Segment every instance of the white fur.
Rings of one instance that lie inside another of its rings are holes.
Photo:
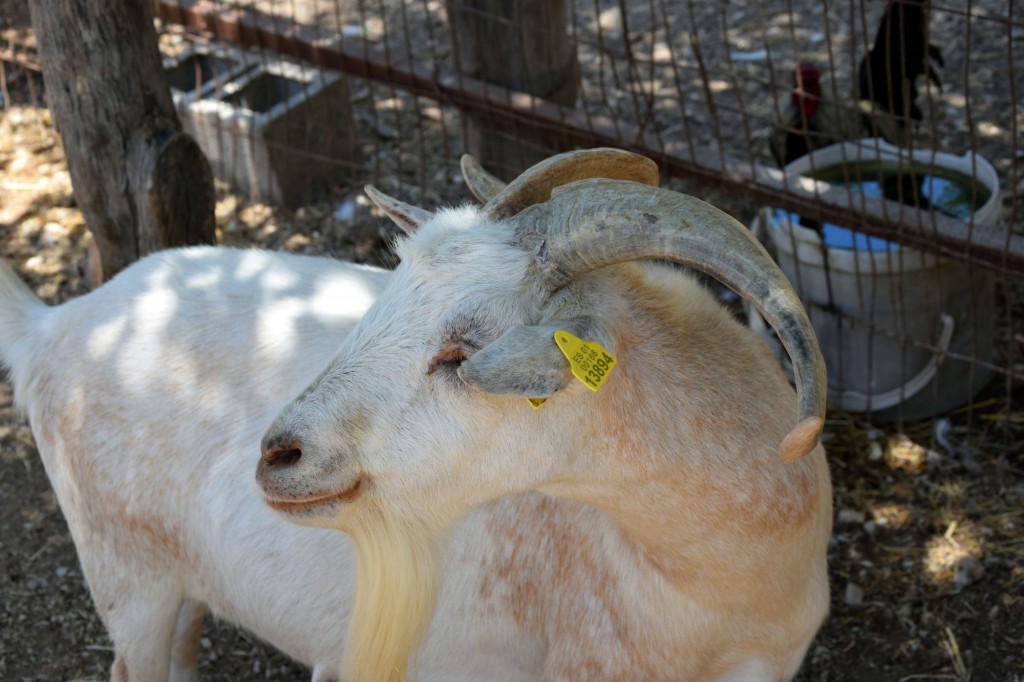
[[[721,679],[735,669],[767,681],[787,678],[825,615],[828,592],[824,555],[830,523],[828,476],[821,451],[785,468],[774,453],[795,412],[793,394],[766,351],[684,275],[648,266],[611,267],[547,302],[528,282],[529,258],[510,244],[506,230],[467,209],[441,215],[401,247],[406,262],[395,274],[313,258],[201,247],[148,256],[96,291],[57,308],[44,308],[0,265],[0,359],[12,372],[16,401],[30,418],[43,461],[71,530],[95,603],[115,644],[114,680],[194,680],[196,624],[207,607],[313,668],[314,681],[331,679],[341,665],[346,629],[355,601],[356,553],[344,534],[290,523],[268,510],[252,478],[267,425],[301,431],[305,454],[287,491],[296,497],[341,488],[358,472],[369,474],[369,488],[355,503],[293,518],[305,523],[344,528],[385,548],[370,557],[365,593],[398,614],[411,597],[429,606],[431,594],[408,595],[438,577],[437,611],[395,638],[397,650],[423,643],[411,661],[411,678],[454,681]],[[485,343],[513,324],[542,320],[553,310],[598,315],[621,366],[597,395],[574,382],[535,412],[521,399],[471,391],[455,377],[425,374],[453,313],[478,315]],[[618,278],[637,277],[696,328],[718,329],[716,348],[690,348],[690,336],[678,338],[679,359],[629,405],[617,401],[638,369],[616,331],[634,306]],[[649,428],[624,434],[638,449],[616,451],[590,418],[627,419],[615,405],[644,414]],[[382,514],[415,535],[422,550],[390,553],[372,518]],[[740,368],[749,375],[723,380],[714,372],[722,350],[754,360]],[[662,402],[668,416],[644,413],[646,394]],[[357,675],[368,653],[344,652]],[[806,512],[799,522],[783,516],[792,505]],[[702,418],[734,428],[708,432]],[[387,564],[393,556],[416,557],[396,567]],[[375,620],[366,607],[355,628]]]

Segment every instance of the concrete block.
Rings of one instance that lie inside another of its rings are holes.
[[[352,114],[345,80],[335,72],[276,59],[257,65],[223,86],[215,96],[194,100],[187,105],[197,129],[196,137],[209,159],[215,174],[253,196],[295,208],[315,200],[332,184],[347,184],[359,162]]]
[[[225,84],[239,78],[258,64],[258,57],[243,51],[225,46],[191,43],[178,54],[164,57],[163,64],[174,103],[184,130],[198,139],[196,122],[189,105],[198,100],[222,96]]]

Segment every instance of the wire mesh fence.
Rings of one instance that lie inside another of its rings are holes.
[[[528,147],[538,128],[563,137],[561,142],[610,142],[642,149],[661,160],[667,172],[715,184],[735,183],[756,199],[778,195],[770,174],[758,173],[757,164],[768,162],[772,123],[786,117],[796,63],[810,60],[822,74],[823,99],[849,107],[845,117],[856,118],[858,60],[868,53],[884,3],[795,7],[790,2],[728,10],[719,4],[659,5],[655,3],[569,6],[570,16],[554,35],[574,47],[575,62],[563,68],[563,83],[531,83],[532,70],[517,64],[518,82],[495,83],[479,76],[480,69],[509,70],[525,50],[494,49],[502,40],[470,40],[463,29],[464,51],[448,28],[450,11],[442,3],[337,4],[271,3],[256,5],[169,2],[157,4],[163,18],[271,53],[299,56],[399,90],[456,106],[461,112],[489,118],[491,135],[507,134],[517,123]],[[992,158],[1007,156],[1001,168],[1010,184],[1018,178],[1012,155],[1016,131],[1015,84],[1021,78],[1013,63],[1012,40],[1006,50],[971,50],[973,45],[1005,44],[1015,25],[1006,5],[973,15],[933,8],[930,26],[945,29],[944,40],[967,47],[945,60],[943,91],[923,87],[917,106],[928,114],[905,143],[910,149],[969,149]],[[515,33],[527,29],[520,16],[502,16],[467,28]],[[823,141],[850,139],[849,130],[839,123],[818,133]],[[578,83],[579,94],[572,107],[555,107],[567,84]],[[998,235],[995,262],[1016,258],[1017,248],[1006,248],[1006,235]],[[1004,97],[996,98],[979,82],[990,77],[1009,84]],[[507,59],[498,68],[470,54],[491,50]],[[461,12],[473,19],[485,14],[486,7]],[[506,176],[522,168],[507,159]],[[386,116],[370,101],[371,114]],[[933,226],[948,227],[940,218]]]
[[[755,3],[640,2],[511,3],[462,0],[410,2],[357,1],[223,2],[161,0],[156,3],[168,52],[198,44],[236,46],[236,58],[264,71],[295,60],[347,83],[332,111],[304,100],[291,136],[263,135],[231,113],[209,116],[213,102],[249,97],[239,82],[214,83],[218,75],[196,67],[191,115],[206,132],[208,154],[235,183],[281,201],[276,179],[319,167],[321,178],[300,181],[303,190],[371,182],[422,205],[464,201],[457,158],[468,149],[506,181],[541,157],[576,146],[610,145],[639,151],[661,163],[667,185],[707,196],[750,224],[777,255],[809,305],[830,361],[835,404],[886,419],[934,416],[969,404],[985,388],[1009,409],[1021,380],[1019,275],[1024,263],[1024,212],[1021,202],[1024,68],[1016,57],[1024,28],[1010,1],[992,0],[960,6],[903,2],[810,3],[791,0]],[[330,145],[338,130],[351,132],[351,145]],[[796,156],[841,142],[846,145],[815,153],[786,169]],[[281,169],[252,157],[292,157]]]
[[[536,160],[573,147],[605,145],[629,148],[658,160],[669,186],[705,196],[748,223],[779,259],[810,308],[830,362],[835,405],[892,419],[937,416],[997,391],[1009,409],[1024,377],[1021,361],[1020,273],[1024,271],[1024,115],[1018,100],[1024,89],[1024,65],[1016,56],[1024,36],[1024,22],[1009,0],[985,0],[962,6],[910,0],[812,3],[793,0],[741,3],[583,1],[571,2],[305,0],[236,2],[156,0],[167,74],[186,130],[199,140],[217,174],[245,193],[294,208],[332,197],[341,223],[353,212],[353,188],[368,180],[414,203],[430,206],[467,200],[457,161],[466,150],[507,181]],[[10,70],[22,76],[35,99],[38,63],[23,32],[8,30],[0,47],[4,90]]]

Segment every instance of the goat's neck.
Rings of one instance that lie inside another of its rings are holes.
[[[796,414],[794,394],[764,344],[738,324],[696,283],[667,282],[664,274],[647,272],[627,289],[637,295],[624,297],[614,333],[619,363],[608,383],[592,396],[594,417],[600,417],[598,433],[581,427],[577,432],[589,434],[580,444],[569,474],[556,485],[543,487],[544,492],[588,503],[613,519],[631,545],[663,572],[671,573],[698,560],[714,571],[716,561],[734,562],[735,556],[718,555],[718,549],[753,534],[787,534],[787,528],[814,513],[821,477],[813,458],[787,465],[780,461],[776,451]]]

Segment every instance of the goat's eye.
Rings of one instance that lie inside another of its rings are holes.
[[[439,350],[432,359],[429,365],[427,374],[432,374],[439,370],[448,368],[453,369],[457,368],[467,357],[465,350],[457,344],[448,344]]]

